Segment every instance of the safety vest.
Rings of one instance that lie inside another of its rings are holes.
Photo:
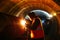
[[[31,32],[30,37],[35,39],[40,38],[44,38],[44,32],[42,24],[40,19],[38,18],[40,22],[41,23],[37,26],[36,30],[31,30]]]

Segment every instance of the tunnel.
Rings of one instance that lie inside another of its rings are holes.
[[[25,18],[28,13],[32,12],[37,13],[35,14],[39,16],[40,19],[41,17],[41,21],[44,29],[46,40],[52,40],[55,39],[53,40],[58,40],[57,36],[58,34],[58,32],[59,28],[58,30],[59,26],[58,28],[59,24],[59,20],[56,15],[53,15],[58,13],[59,10],[60,12],[60,7],[52,0],[43,0],[45,1],[41,0],[37,1],[38,0],[26,0],[18,1],[10,0],[7,2],[8,1],[4,1],[6,2],[5,7],[1,7],[0,12],[6,13],[7,14],[12,15],[16,17],[18,17],[22,18],[20,17]],[[0,4],[5,4],[3,2]],[[48,38],[49,39],[47,39],[47,38]]]

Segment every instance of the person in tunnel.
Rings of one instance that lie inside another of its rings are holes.
[[[31,40],[44,40],[44,32],[42,24],[40,18],[37,16],[36,16],[34,12],[30,13],[27,15],[30,17],[30,21],[32,21],[32,23],[31,23],[29,28],[30,30],[30,34]]]

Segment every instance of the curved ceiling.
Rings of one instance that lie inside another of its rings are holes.
[[[1,1],[1,5],[0,5],[0,12],[3,12],[11,15],[17,15],[17,13],[22,13],[24,11],[32,10],[32,9],[41,9],[44,10],[48,12],[51,13],[51,12],[57,12],[57,11],[60,11],[60,6],[55,3],[53,0],[38,0],[38,1],[37,0],[3,0],[3,1]],[[24,10],[22,11],[22,10]],[[19,15],[19,14],[18,14]]]

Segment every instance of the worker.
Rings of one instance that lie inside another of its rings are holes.
[[[30,16],[30,21],[32,21],[32,22],[29,27],[30,31],[30,34],[31,40],[44,40],[44,33],[43,26],[42,25],[41,20],[38,16],[37,17],[33,11],[32,13],[28,13],[29,18]]]

